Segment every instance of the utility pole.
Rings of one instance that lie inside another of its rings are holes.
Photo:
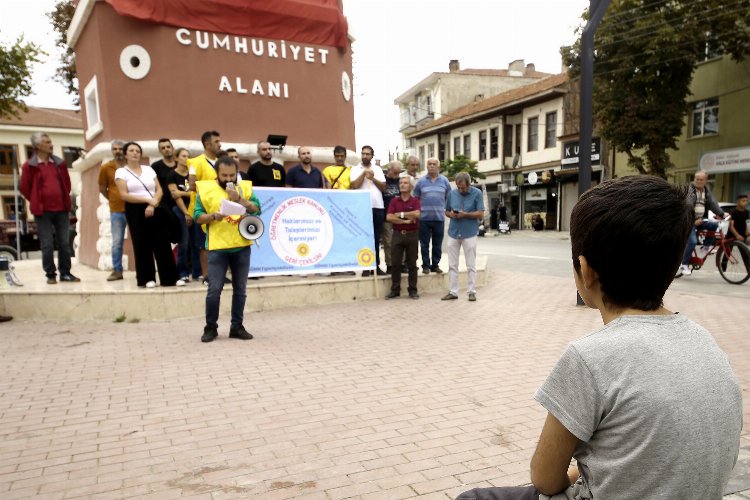
[[[579,149],[579,172],[578,176],[579,196],[589,189],[591,185],[591,152],[593,121],[592,110],[594,47],[594,35],[608,7],[610,0],[590,0],[589,19],[581,34],[581,65],[580,98]],[[581,297],[577,293],[577,305],[585,305]]]

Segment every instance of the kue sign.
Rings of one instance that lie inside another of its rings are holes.
[[[375,261],[372,220],[369,193],[362,191],[348,191],[311,189],[259,188],[253,189],[261,204],[265,231],[252,251],[250,275],[300,274],[314,272],[351,271],[374,269]]]

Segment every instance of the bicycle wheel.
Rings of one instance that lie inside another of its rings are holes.
[[[741,284],[747,281],[750,277],[750,249],[745,245],[737,241],[731,241],[726,245],[728,252],[726,256],[723,248],[718,248],[716,259],[716,264],[721,275],[727,282],[734,284]]]

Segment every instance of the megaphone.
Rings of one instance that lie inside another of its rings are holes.
[[[264,234],[264,223],[259,217],[251,215],[246,215],[239,221],[238,228],[241,236],[246,239],[252,241],[259,239]]]

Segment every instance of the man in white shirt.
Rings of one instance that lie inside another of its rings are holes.
[[[371,146],[363,146],[361,152],[361,163],[351,168],[351,180],[350,189],[360,189],[369,191],[371,202],[375,244],[374,248],[376,257],[376,272],[378,276],[387,274],[379,267],[380,261],[379,251],[382,229],[385,217],[385,211],[382,193],[386,187],[385,175],[380,167],[371,163],[375,152]],[[370,270],[362,272],[362,276],[370,276]]]

